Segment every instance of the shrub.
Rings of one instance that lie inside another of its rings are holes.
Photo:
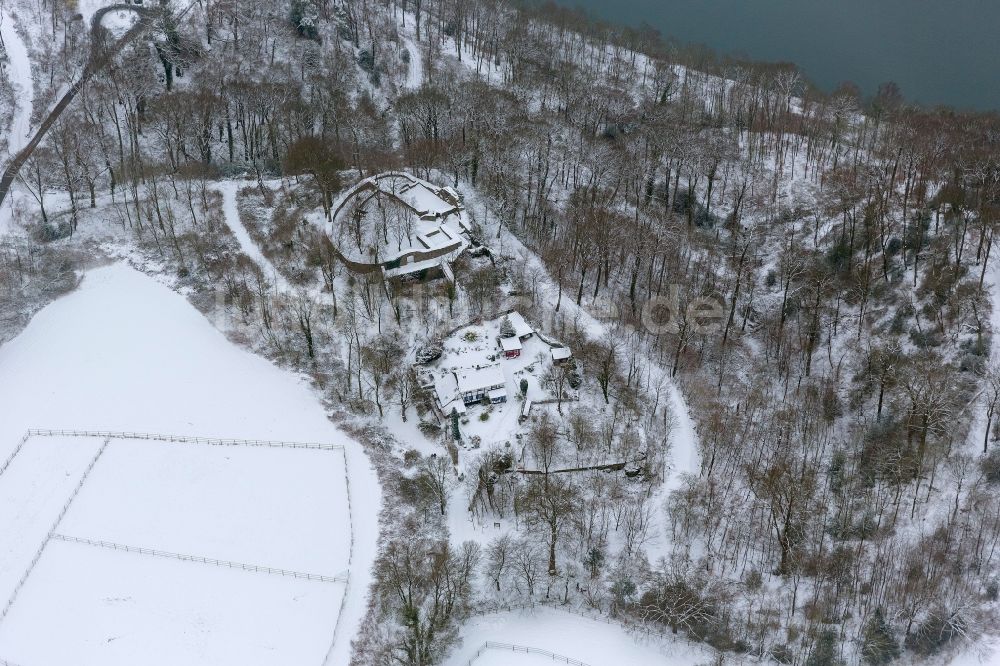
[[[792,664],[794,660],[794,652],[788,645],[782,644],[776,644],[771,649],[771,657],[777,662],[781,664]]]
[[[487,421],[490,417],[490,416],[489,412],[485,412],[485,411],[480,414],[479,419],[479,420],[483,422]]]
[[[878,607],[864,627],[861,650],[865,663],[880,666],[891,662],[899,657],[900,651],[898,643],[891,628],[885,618],[882,609]]]
[[[920,624],[915,631],[908,636],[905,641],[905,646],[919,655],[926,656],[937,654],[950,642],[965,631],[967,623],[961,615],[942,609],[931,613],[927,620]]]
[[[437,341],[431,341],[417,348],[415,355],[416,362],[420,364],[426,364],[438,359],[443,355],[443,347],[441,343]]]
[[[435,438],[441,434],[442,430],[441,426],[436,423],[426,421],[422,421],[418,424],[418,428],[422,434],[429,438]]]
[[[462,336],[464,340],[471,343],[476,342],[479,338],[478,333],[473,330],[469,330]]]
[[[309,39],[318,41],[319,37],[317,26],[319,18],[317,8],[310,2],[303,0],[293,0],[290,10],[289,20],[300,36]]]
[[[522,395],[526,395],[528,391],[529,385],[527,378],[522,378],[519,383],[520,391]]]
[[[982,459],[980,463],[981,469],[986,480],[990,483],[1000,483],[1000,448],[994,447]]]
[[[761,573],[757,569],[752,569],[745,575],[744,584],[749,592],[758,592],[763,586],[763,578]]]
[[[837,656],[837,637],[835,632],[831,630],[824,630],[817,639],[813,648],[805,662],[805,666],[837,666],[842,663]]]

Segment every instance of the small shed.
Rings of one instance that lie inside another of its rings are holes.
[[[572,355],[570,348],[563,346],[561,347],[553,347],[551,350],[551,356],[554,364],[561,365],[571,359]]]
[[[510,359],[519,357],[523,347],[520,339],[516,337],[509,337],[507,338],[499,338],[500,346],[505,358]]]
[[[529,399],[525,399],[524,403],[523,403],[519,417],[519,423],[522,423],[528,419],[530,415],[530,411],[532,406],[532,401]]]
[[[489,399],[492,404],[497,404],[506,402],[507,398],[506,388],[499,388],[490,391],[488,395],[489,395]]]

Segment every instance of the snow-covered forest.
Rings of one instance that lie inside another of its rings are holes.
[[[867,100],[848,84],[828,95],[810,86],[792,66],[730,61],[554,7],[485,0],[168,0],[106,5],[95,0],[0,0],[0,344],[15,338],[42,307],[76,289],[87,270],[125,261],[182,294],[233,342],[305,377],[331,419],[361,443],[377,473],[382,502],[364,619],[339,635],[356,665],[465,665],[484,641],[529,645],[565,655],[515,618],[491,635],[489,616],[537,606],[553,627],[604,620],[602,645],[571,657],[597,666],[647,658],[622,642],[657,641],[663,663],[935,664],[983,645],[996,631],[1000,574],[1000,353],[991,341],[1000,321],[1000,272],[993,240],[1000,225],[1000,120],[994,115],[912,107],[891,83]]]

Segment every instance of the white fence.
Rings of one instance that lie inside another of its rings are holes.
[[[345,579],[345,587],[329,648],[321,663],[325,666],[329,661],[335,647],[342,623],[347,601],[350,594],[350,574],[353,562],[355,539],[350,479],[346,450],[342,449],[344,457],[345,492],[347,497],[349,526],[348,570]]]
[[[350,589],[350,568],[353,564],[355,541],[352,500],[347,455],[344,445],[267,440],[225,439],[124,431],[97,431],[66,429],[29,429],[0,468],[0,476],[7,469],[22,448],[32,436],[50,437],[54,436],[100,438],[105,440],[88,466],[20,580],[0,614],[0,623],[5,618],[25,582],[40,558],[48,542],[53,539],[68,542],[178,560],[195,562],[223,567],[284,576],[313,581],[346,584],[330,645],[322,664],[328,663],[338,638]],[[345,491],[347,496],[349,527],[348,571],[338,576],[325,576],[275,568],[170,552],[60,534],[56,530],[92,469],[112,439],[119,440],[146,440],[219,446],[237,446],[340,451],[344,457]],[[0,666],[20,666],[15,663],[0,659]]]
[[[473,666],[474,662],[487,650],[499,650],[510,651],[516,653],[535,654],[547,657],[557,662],[561,662],[575,666],[590,666],[584,662],[543,649],[521,645],[487,641],[479,648],[474,656],[467,662],[467,666]]]
[[[113,439],[152,440],[157,441],[201,444],[219,446],[237,446],[327,450],[343,450],[343,445],[263,440],[224,439],[136,432],[90,431],[56,429],[30,429],[25,437],[40,436],[99,437]]]
[[[158,550],[154,549],[133,546],[100,540],[96,540],[60,534],[52,534],[51,539],[114,550],[151,556],[205,564],[226,568],[237,569],[253,572],[270,574],[307,580],[331,583],[346,582],[346,576],[327,576],[230,561]]]
[[[21,449],[31,436],[30,431],[23,436],[10,455],[0,467],[0,477],[5,472],[16,456],[17,456]]]
[[[104,452],[110,440],[105,439],[81,476],[79,481],[68,498],[46,536],[36,552],[32,560],[17,583],[3,609],[0,613],[0,623],[4,620],[12,607],[19,593],[41,556],[45,548],[55,533],[65,514],[83,486],[90,473]]]

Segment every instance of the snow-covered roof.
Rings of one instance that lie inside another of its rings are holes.
[[[441,262],[440,258],[431,259],[402,265],[396,268],[385,270],[385,277],[389,278],[417,273],[421,271],[439,266]]]
[[[519,312],[513,311],[508,316],[514,328],[516,336],[520,338],[534,333],[534,329],[529,325],[527,323]]]
[[[434,379],[434,390],[439,404],[443,407],[456,398],[457,394],[457,381],[453,373],[448,372]]]
[[[553,360],[557,361],[562,360],[566,360],[572,356],[571,350],[567,347],[554,347],[551,351],[551,355]]]
[[[455,375],[459,392],[463,394],[505,385],[505,378],[499,363],[480,367],[456,370]]]
[[[491,401],[496,401],[502,398],[506,398],[506,388],[499,388],[491,391],[488,394]]]
[[[455,205],[441,198],[432,187],[421,181],[404,186],[395,192],[396,196],[405,202],[420,215],[436,215],[443,216],[455,210]]]
[[[425,234],[421,234],[417,236],[418,240],[428,249],[438,249],[453,246],[456,248],[462,244],[462,240],[447,227],[443,225]]]
[[[501,349],[505,352],[520,350],[522,349],[522,345],[520,339],[516,337],[512,337],[508,338],[501,338],[500,343]]]
[[[467,414],[467,408],[463,400],[458,397],[454,397],[449,403],[442,405],[442,411],[446,416],[450,416],[453,412],[457,412],[461,417]]]

